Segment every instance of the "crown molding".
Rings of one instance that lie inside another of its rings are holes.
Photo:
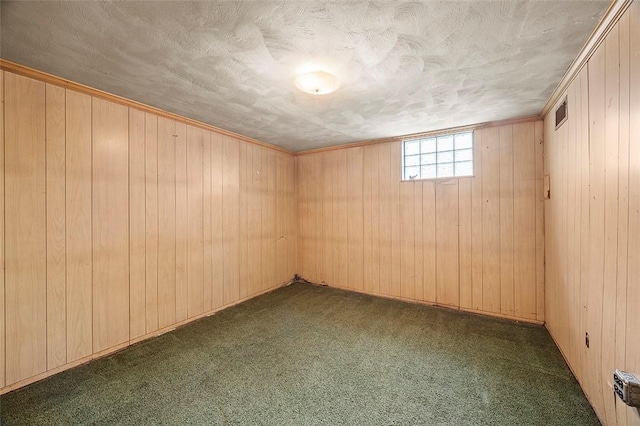
[[[19,64],[0,58],[0,69],[6,71],[78,92],[140,110],[206,130],[266,148],[288,154],[293,156],[293,152],[279,146],[265,142],[192,119],[151,106],[119,96],[75,82],[68,80]]]
[[[543,119],[563,95],[566,90],[582,68],[588,61],[621,17],[629,7],[633,0],[613,0],[609,7],[592,33],[578,55],[571,64],[568,69],[541,111],[540,115]]]

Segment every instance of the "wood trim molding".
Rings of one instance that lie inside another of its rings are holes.
[[[380,294],[369,293],[362,290],[355,289],[334,285],[310,283],[315,286],[326,286],[344,291],[376,297],[420,305],[428,306],[475,315],[486,317],[507,319],[518,322],[538,325],[543,326],[546,322],[535,319],[524,318],[513,315],[489,312],[480,310],[433,302],[417,300],[399,296],[395,296]]]
[[[274,291],[291,283],[283,283],[243,298],[190,318],[183,320],[171,325],[106,349],[44,372],[0,388],[0,395],[2,395],[30,384],[34,383],[63,371],[68,370],[96,359],[111,355],[139,342],[153,338],[169,332],[200,319],[213,315],[221,311],[261,295]]]
[[[294,155],[299,156],[344,149],[373,145],[392,142],[397,142],[408,139],[419,138],[441,135],[442,134],[457,133],[477,130],[482,128],[497,127],[541,120],[541,116],[535,115],[502,120],[487,122],[471,125],[454,127],[450,128],[424,132],[409,134],[377,139],[343,144],[295,152]]]
[[[0,58],[0,69],[9,72],[41,81],[95,97],[101,98],[116,103],[147,112],[166,118],[214,132],[250,143],[256,145],[291,155],[295,153],[279,146],[265,142],[192,119],[151,106],[122,97],[110,93],[68,80],[25,66]]]
[[[543,119],[551,111],[553,107],[560,99],[568,87],[585,64],[586,64],[593,54],[633,1],[634,0],[613,0],[609,7],[581,50],[568,69],[541,111],[540,115]]]

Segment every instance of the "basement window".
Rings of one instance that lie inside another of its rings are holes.
[[[474,171],[473,162],[473,132],[463,132],[465,133],[448,134],[402,141],[402,163],[403,181],[415,180],[473,176]]]

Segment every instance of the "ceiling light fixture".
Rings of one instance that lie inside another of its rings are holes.
[[[322,95],[330,93],[334,91],[339,87],[340,83],[339,79],[335,76],[325,71],[313,71],[301,75],[296,78],[295,83],[297,88],[302,91],[314,95]]]

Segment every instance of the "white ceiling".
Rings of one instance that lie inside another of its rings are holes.
[[[360,1],[350,0],[328,1],[179,1],[93,2],[85,1],[1,2],[0,57],[194,119],[296,151],[356,141],[393,136],[516,117],[537,114],[607,8],[610,0],[548,1]],[[297,91],[293,82],[297,71],[307,63],[319,63],[342,80],[341,88],[333,94],[317,97]]]

